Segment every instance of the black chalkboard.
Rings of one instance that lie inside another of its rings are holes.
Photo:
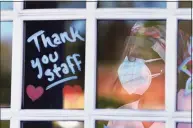
[[[84,84],[85,46],[85,39],[86,41],[85,32],[85,20],[71,20],[65,21],[59,20],[61,21],[26,21],[24,25],[24,44],[23,81],[23,94],[22,109],[65,109],[63,106],[63,100],[64,98],[63,93],[63,89],[66,85],[71,86],[77,85],[84,93]]]

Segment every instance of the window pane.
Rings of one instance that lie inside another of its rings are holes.
[[[181,8],[192,8],[192,1],[190,0],[180,0],[178,3],[178,7]]]
[[[178,122],[176,128],[192,128],[192,124],[191,123],[187,123],[181,122],[179,124]]]
[[[192,47],[191,49],[192,37],[191,31],[192,25],[192,21],[184,20],[180,20],[178,23],[178,44],[177,52],[178,58],[178,63],[177,85],[178,83],[177,92],[177,110],[182,111],[190,111],[191,109],[191,101],[192,83]]]
[[[1,29],[0,40],[1,38],[0,47],[0,60],[1,58],[0,65],[0,99],[0,106],[3,107],[10,107],[10,101],[11,93],[10,95],[11,89],[11,75],[12,51],[12,22],[0,22]]]
[[[165,48],[166,21],[150,20],[146,21],[124,20],[98,20],[97,44],[97,58],[98,62],[97,73],[97,102],[96,107],[100,108],[141,109],[152,109],[163,110],[165,107],[165,88]]]
[[[139,121],[135,121],[121,120],[105,121],[99,120],[101,121],[96,121],[95,126],[95,128],[124,128],[122,127],[127,128],[165,128],[165,123],[163,122],[155,122]]]
[[[21,125],[22,123],[21,128],[84,128],[84,122],[80,121],[22,121],[21,123]]]
[[[0,127],[3,128],[9,128],[10,126],[10,121],[4,120],[0,120]]]
[[[84,1],[69,1],[65,0],[67,1],[26,1],[24,4],[24,8],[27,9],[40,9],[55,8],[86,8],[86,2]]]
[[[97,8],[166,8],[166,2],[154,1],[148,1],[150,2],[146,1],[118,1],[120,2],[116,1],[99,1],[97,6],[99,7]]]
[[[25,40],[24,75],[23,100],[23,108],[28,109],[83,109],[84,105],[84,76],[85,54],[85,20],[64,21],[31,21],[25,22]]]
[[[0,4],[1,5],[0,8],[2,10],[12,10],[13,8],[13,2],[10,2],[13,0],[10,1],[8,0],[4,2],[1,1]]]

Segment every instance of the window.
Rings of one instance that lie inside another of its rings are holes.
[[[165,64],[165,51],[160,46],[157,42],[157,37],[149,36],[147,31],[160,31],[160,41],[165,41],[166,22],[163,20],[98,20],[97,27],[97,41],[97,83],[97,108],[116,108],[118,107],[126,109],[148,109],[161,110],[165,109],[165,90],[164,92],[165,84]],[[142,27],[137,31],[142,31],[142,29],[146,29],[146,32],[141,32],[139,37],[137,33],[133,35],[133,27],[138,27]],[[146,61],[143,66],[138,62],[141,58]],[[151,97],[152,95],[156,95],[152,98]],[[133,104],[136,104],[136,107],[133,106]],[[106,31],[104,31],[104,27]],[[130,46],[133,45],[134,47]]]
[[[1,33],[0,52],[1,63],[0,68],[1,66],[0,79],[1,83],[0,88],[1,86],[0,94],[1,98],[0,99],[0,106],[3,107],[10,107],[11,87],[11,74],[12,52],[12,28],[13,26],[11,21],[4,21],[0,22],[1,29]]]
[[[185,0],[187,1],[183,0],[180,0],[179,4],[178,2],[178,7],[181,8],[192,8],[192,5],[190,0]]]
[[[181,123],[177,123],[177,128],[183,127],[190,128],[191,128],[191,123],[183,123],[179,122]]]
[[[9,121],[5,120],[1,120],[0,122],[0,126],[5,128],[9,128]]]
[[[84,123],[79,121],[23,121],[21,122],[22,128],[34,128],[32,127],[41,128],[45,128],[43,127],[47,128],[45,127],[54,128],[64,128],[68,127],[79,128],[84,128]]]
[[[54,21],[50,20],[48,21],[26,21],[24,27],[25,31],[24,54],[24,72],[23,76],[25,76],[23,86],[23,95],[22,108],[27,109],[84,109],[84,82],[85,48],[85,20],[74,20]]]
[[[7,0],[6,2],[6,0],[2,0],[0,4],[1,6],[0,5],[1,8],[0,9],[3,10],[13,10],[13,2],[11,0]]]
[[[69,1],[65,0],[67,1],[26,1],[24,5],[24,8],[27,9],[39,9],[54,8],[85,8],[86,6],[86,2],[84,1]]]
[[[1,126],[8,128],[115,128],[125,127],[130,128],[190,128],[192,124],[191,119],[192,105],[192,48],[192,22],[191,15],[192,7],[183,8],[186,6],[184,1],[124,1],[120,2],[116,1],[51,1],[26,1],[17,2],[9,1],[1,1],[1,48],[1,79],[0,84]]]
[[[190,20],[179,20],[178,23],[178,44],[177,48],[178,54],[178,62],[177,60],[178,68],[178,72],[177,77],[178,81],[177,94],[177,110],[182,111],[191,111],[191,91],[192,85],[191,80],[192,74],[191,68],[192,70],[192,65],[191,61],[192,61],[191,57],[192,53],[191,40],[192,40],[191,31],[191,27],[187,27],[192,25]]]
[[[151,1],[119,1],[121,2],[117,1],[99,1],[97,5],[100,8],[166,8],[166,2],[153,1],[149,2]]]

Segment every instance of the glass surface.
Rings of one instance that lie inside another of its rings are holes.
[[[10,121],[4,120],[0,120],[0,128],[9,128],[10,126]]]
[[[178,3],[178,7],[181,8],[192,8],[192,1],[190,0],[180,0]]]
[[[163,1],[162,2],[158,1],[148,1],[150,2],[146,1],[99,1],[97,7],[100,8],[166,8],[167,3]]]
[[[166,23],[165,21],[151,20],[142,21],[128,20],[98,20],[97,45],[97,58],[98,62],[97,71],[97,100],[96,107],[101,109],[106,108],[133,109],[146,109],[163,110],[165,107],[165,54],[165,34]]]
[[[177,123],[176,128],[192,128],[192,124],[187,122],[179,122],[181,123]]]
[[[0,3],[0,10],[13,10],[13,2],[10,2],[13,0],[1,0]]]
[[[24,9],[41,9],[56,8],[86,8],[86,2],[84,1],[75,1],[66,0],[62,1],[28,1],[24,2]]]
[[[165,123],[163,122],[152,122],[142,121],[144,122],[140,121],[136,121],[122,120],[115,120],[105,121],[99,120],[101,121],[96,121],[95,126],[95,128],[165,128]]]
[[[184,20],[180,20],[178,23],[178,33],[177,38],[178,36],[177,47],[177,58],[178,56],[177,64],[178,68],[177,77],[177,110],[182,111],[190,111],[191,109],[191,103],[192,95],[191,97],[192,87],[192,53],[193,51],[191,46],[192,42],[192,34],[191,30],[192,26],[192,21]]]
[[[84,82],[85,48],[85,24],[86,24],[85,20],[70,20],[66,21],[60,20],[58,21],[31,21],[25,22],[25,29],[24,48],[25,54],[24,58],[23,93],[23,99],[22,108],[27,109],[84,109]]]
[[[80,121],[22,121],[21,124],[21,128],[84,128],[84,122]]]
[[[1,38],[0,47],[0,107],[10,107],[11,88],[11,72],[12,48],[12,26],[13,28],[12,22],[0,22],[1,29],[0,40]]]

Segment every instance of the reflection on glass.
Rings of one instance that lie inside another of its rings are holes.
[[[101,121],[96,121],[95,126],[95,128],[165,128],[165,123],[163,122],[152,122],[142,121],[144,122],[140,121],[136,121],[122,120],[115,120],[105,121],[99,120]]]
[[[178,122],[176,128],[192,128],[192,124],[190,123],[186,123],[182,122],[184,123],[181,122],[179,124]]]
[[[0,22],[1,29],[1,33],[0,52],[0,71],[0,103],[1,107],[10,107],[10,99],[11,93],[10,95],[11,81],[11,68],[12,46],[12,22]]]
[[[25,39],[24,46],[25,44],[24,69],[23,101],[22,107],[25,109],[84,109],[84,80],[85,46],[85,27],[86,23],[85,20],[70,20],[66,21],[60,20],[55,21],[49,20],[51,21],[29,21],[25,22]]]
[[[177,110],[182,111],[190,111],[191,109],[191,103],[192,95],[191,97],[192,87],[192,53],[193,51],[191,46],[192,44],[192,35],[191,31],[192,21],[184,20],[180,20],[178,23],[178,36],[177,34],[178,39],[177,46],[178,44],[177,50],[178,60],[177,64],[178,68],[177,81],[178,86],[177,89]]]
[[[21,122],[22,126],[21,128],[84,128],[84,122],[80,121],[23,121]]]
[[[24,8],[27,9],[40,9],[55,8],[86,8],[86,2],[84,1],[69,1],[65,0],[67,1],[63,0],[65,1],[28,1],[24,2]]]
[[[166,2],[152,1],[148,1],[150,2],[146,1],[118,1],[120,2],[116,1],[99,1],[98,4],[98,8],[166,8]]]
[[[13,0],[5,0],[7,1],[4,0],[4,2],[2,1],[0,1],[0,9],[3,10],[12,10],[13,8],[13,2],[10,2]]]
[[[159,21],[155,20],[149,21],[113,20],[98,20],[97,45],[97,58],[98,62],[97,73],[97,99],[96,108],[108,108],[131,109],[150,109],[163,110],[165,107],[165,90],[164,92],[165,84],[165,72],[164,74],[165,66],[165,29],[166,25],[165,21]]]
[[[178,7],[181,8],[192,8],[192,1],[190,0],[180,0],[178,3]]]
[[[3,128],[9,128],[10,126],[10,121],[4,120],[0,120],[0,127]]]

